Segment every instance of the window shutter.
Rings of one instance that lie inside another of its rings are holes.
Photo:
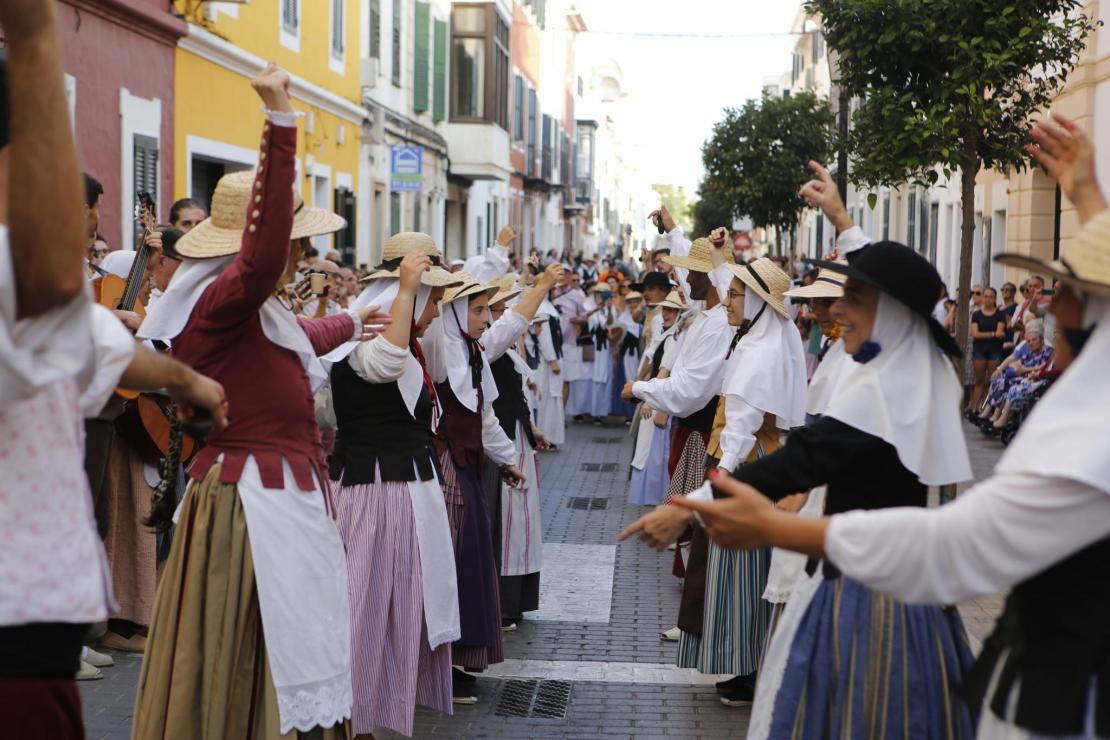
[[[345,10],[345,0],[332,0],[332,50],[333,54],[339,57],[343,56],[345,45],[345,20],[344,16]]]
[[[140,192],[148,192],[156,205],[159,201],[158,196],[158,160],[159,154],[157,140],[143,135],[133,134],[133,155],[132,192],[137,203]],[[138,235],[140,226],[137,220],[133,220],[133,232]],[[134,245],[138,246],[137,239]]]
[[[380,0],[370,0],[369,24],[370,28],[369,47],[369,58],[380,59],[381,29],[381,5]]]
[[[335,249],[340,252],[344,265],[355,265],[356,235],[356,196],[351,190],[345,187],[338,187],[334,193],[336,213],[347,220],[347,226],[335,234]]]
[[[413,103],[414,111],[418,113],[429,110],[429,3],[417,1],[415,5],[414,32],[414,79]]]
[[[393,0],[392,23],[392,64],[391,79],[393,84],[397,86],[401,86],[401,71],[402,63],[401,42],[402,38],[401,33],[402,17],[401,0]]]
[[[434,27],[433,95],[432,106],[433,121],[438,122],[443,121],[446,116],[446,85],[448,32],[447,22],[440,20],[434,20]]]

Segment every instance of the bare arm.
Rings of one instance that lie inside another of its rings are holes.
[[[21,318],[39,315],[72,299],[84,288],[84,216],[80,206],[84,201],[82,181],[65,95],[60,44],[56,27],[56,4],[48,0],[6,0],[0,4],[0,21],[7,39],[11,101],[10,182],[20,184],[8,191],[7,213],[17,288],[17,315]],[[59,205],[47,213],[48,203]]]
[[[196,372],[186,365],[163,354],[154,352],[139,344],[130,363],[120,379],[120,386],[134,390],[154,390],[165,388],[174,399],[179,402],[179,415],[187,418],[192,415],[192,409],[199,409],[211,417],[214,428],[218,430],[226,427],[228,406],[223,387],[217,382]]]

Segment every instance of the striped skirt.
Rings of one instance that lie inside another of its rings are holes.
[[[382,726],[407,736],[412,735],[414,711],[417,704],[452,714],[451,649],[447,643],[431,650],[425,627],[422,572],[416,526],[407,483],[390,481],[336,488],[334,493],[339,531],[346,549],[352,624],[351,660],[354,697],[352,723],[355,734],[367,734]]]
[[[751,725],[766,725],[766,733],[755,735],[773,738],[939,738],[955,740],[974,737],[974,719],[955,692],[973,661],[964,628],[956,610],[930,605],[908,605],[875,592],[850,579],[841,577],[819,581],[795,628],[785,629],[790,609],[768,652],[785,651],[785,666],[776,690],[768,690],[761,674]]]
[[[439,454],[443,476],[442,484],[456,557],[460,618],[462,637],[452,645],[452,664],[471,670],[480,671],[503,660],[499,579],[493,549],[489,510],[479,470],[468,467],[458,467],[445,447]]]
[[[683,631],[679,640],[677,665],[709,674],[747,675],[758,671],[771,618],[771,604],[762,598],[770,565],[770,549],[750,551],[724,550],[711,543],[709,547],[702,631],[700,635]]]

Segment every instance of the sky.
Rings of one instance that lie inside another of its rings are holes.
[[[692,197],[702,174],[700,149],[725,107],[735,107],[760,96],[765,79],[789,71],[793,38],[787,35],[801,2],[793,0],[578,0],[577,5],[589,31],[580,38],[579,59],[609,55],[620,67],[624,76],[627,118],[635,124],[623,127],[640,170],[652,182],[684,185]]]

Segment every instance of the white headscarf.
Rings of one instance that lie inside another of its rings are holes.
[[[1076,480],[1110,495],[1110,444],[1107,440],[1107,412],[1110,407],[1110,386],[1107,382],[1107,367],[1110,362],[1110,300],[1089,296],[1084,317],[1084,327],[1098,324],[1079,355],[1038,403],[998,463],[997,469]]]
[[[185,259],[172,278],[165,293],[151,309],[137,332],[138,337],[171,343],[185,327],[197,302],[204,292],[226,267],[234,261],[235,254],[224,257],[209,259]],[[317,391],[327,381],[327,373],[317,357],[314,348],[293,314],[274,296],[270,296],[260,308],[259,315],[264,335],[273,343],[296,353],[309,378],[312,391]]]
[[[962,388],[951,363],[939,350],[925,321],[896,299],[881,291],[871,340],[881,346],[879,354],[866,364],[858,364],[837,387],[825,415],[886,441],[895,447],[901,464],[916,475],[921,482],[930,485],[949,484],[971,479],[971,469],[960,420]]]
[[[400,282],[398,278],[384,278],[373,281],[358,295],[351,309],[357,311],[372,305],[377,305],[381,311],[389,312],[399,292]],[[406,358],[404,372],[396,382],[410,414],[414,414],[424,382],[423,371],[418,360],[410,352]],[[343,360],[363,343],[351,340],[320,359],[328,373],[334,364]],[[423,315],[433,288],[422,284],[418,290],[414,306],[414,319]]]
[[[812,415],[824,414],[830,403],[839,384],[848,373],[858,366],[844,348],[843,340],[837,338],[829,347],[810,380],[806,403],[806,413]]]
[[[745,320],[754,320],[762,307],[766,308],[735,347],[728,359],[722,393],[738,396],[754,408],[776,415],[778,429],[788,429],[803,425],[805,421],[806,367],[802,341],[796,326],[770,307],[751,289],[745,291],[744,302]]]
[[[465,296],[441,304],[441,316],[430,324],[421,343],[425,353],[429,373],[435,383],[449,382],[456,399],[469,410],[480,413],[477,390],[474,386],[471,372],[468,342],[464,335],[468,318],[469,298]],[[481,381],[484,402],[487,407],[498,397],[495,381],[484,353],[479,352],[482,364]]]

